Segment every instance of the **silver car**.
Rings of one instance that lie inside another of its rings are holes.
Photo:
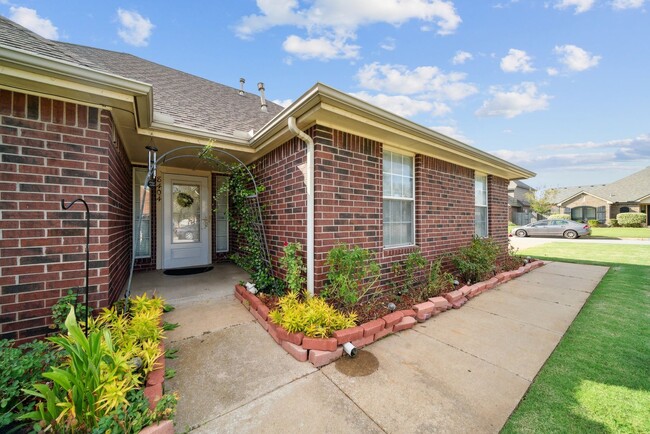
[[[574,239],[584,235],[591,235],[591,230],[590,226],[584,223],[579,223],[571,220],[555,219],[550,219],[548,220],[541,220],[527,225],[514,228],[511,232],[511,234],[519,237],[536,236],[559,236],[570,239]]]

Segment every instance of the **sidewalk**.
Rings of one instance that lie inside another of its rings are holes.
[[[607,267],[559,263],[551,263],[476,297],[459,310],[444,313],[410,330],[389,336],[364,349],[356,359],[344,358],[319,370],[306,363],[299,363],[277,346],[243,308],[241,317],[230,314],[230,323],[211,333],[172,342],[169,346],[179,348],[179,359],[170,361],[169,367],[177,370],[177,375],[166,384],[181,394],[176,421],[177,433],[193,427],[195,433],[232,432],[297,432],[498,432],[523,396],[535,376],[604,274]]]

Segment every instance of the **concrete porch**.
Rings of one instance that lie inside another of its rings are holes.
[[[209,333],[238,324],[251,321],[250,315],[233,296],[234,287],[240,280],[249,280],[249,275],[240,268],[231,263],[216,263],[211,271],[193,275],[177,276],[165,275],[162,270],[140,272],[134,273],[131,294],[135,296],[141,295],[145,292],[149,295],[155,293],[163,298],[177,309],[164,315],[164,320],[171,323],[179,323],[180,327],[166,333],[168,343],[177,341]]]

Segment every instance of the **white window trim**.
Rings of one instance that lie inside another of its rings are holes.
[[[139,190],[140,184],[137,178],[138,173],[146,173],[147,169],[138,167],[134,167],[132,171],[132,180],[133,178],[132,187],[133,198],[132,227],[133,225],[132,234],[132,242],[135,244],[137,224],[137,220],[140,209],[140,207],[136,205],[136,197],[138,203],[141,199],[140,192]],[[152,217],[150,213],[149,218],[149,255],[136,255],[134,259],[147,259],[151,258],[152,250],[151,242],[152,244]],[[149,193],[151,197],[151,190]]]
[[[490,237],[489,226],[489,203],[488,199],[489,195],[488,193],[489,189],[488,184],[488,175],[480,172],[475,172],[475,190],[474,194],[475,200],[475,208],[480,207],[486,209],[485,232],[485,238]],[[485,205],[480,205],[476,203],[476,181],[477,177],[481,177],[485,178],[485,188],[484,192],[485,198]],[[475,223],[475,231],[474,236],[480,236],[476,232],[476,220]]]
[[[409,201],[413,203],[413,206],[411,232],[412,243],[384,246],[384,240],[382,236],[382,244],[384,250],[398,249],[412,247],[416,246],[415,239],[416,227],[415,229],[416,221],[415,196],[415,154],[413,154],[398,150],[394,148],[384,146],[383,152],[387,152],[386,151],[408,157],[411,159],[412,176],[412,192],[411,190],[412,197],[410,198],[387,196],[384,195],[383,186],[383,177],[384,173],[383,162],[383,155],[382,158],[382,178],[381,176],[382,184],[382,232],[384,229],[384,221],[385,217],[383,214],[383,203],[385,199],[394,200]]]

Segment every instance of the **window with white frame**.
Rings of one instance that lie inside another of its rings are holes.
[[[135,255],[136,258],[151,258],[151,201],[150,190],[145,189],[144,184],[147,174],[147,170],[143,168],[134,168],[133,174],[134,178],[133,187],[133,242],[136,248]],[[136,232],[139,217],[142,209],[142,219],[139,236]],[[144,197],[144,209],[142,206],[142,201]],[[139,245],[136,244],[139,239]]]
[[[487,175],[477,174],[475,176],[475,235],[479,237],[488,237],[488,198]]]
[[[414,214],[414,173],[412,157],[389,151],[384,149],[383,156],[383,221],[384,247],[396,247],[413,245],[415,229]]]
[[[216,245],[216,252],[229,252],[229,239],[228,216],[228,191],[227,187],[228,177],[224,176],[216,176],[216,183],[215,205],[216,237],[215,241]]]

